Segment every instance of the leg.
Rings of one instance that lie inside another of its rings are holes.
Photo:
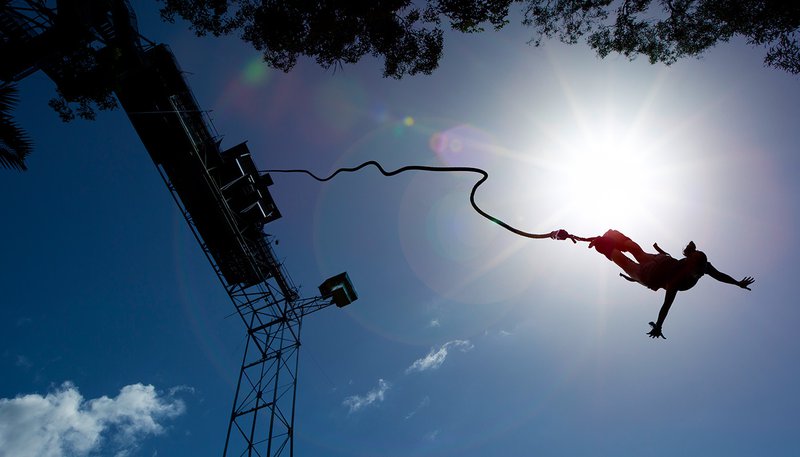
[[[633,261],[622,252],[616,249],[614,249],[611,254],[611,260],[621,268],[629,277],[635,281],[640,282],[641,276],[641,265]]]
[[[613,239],[615,243],[615,248],[622,252],[628,252],[640,263],[644,263],[650,261],[656,255],[644,252],[641,246],[620,232],[612,229],[606,232],[603,236]]]
[[[640,246],[618,231],[611,229],[604,233],[602,236],[594,238],[589,244],[589,248],[593,247],[600,253],[606,256],[609,260],[614,261],[612,254],[615,250],[621,252],[635,252],[634,257],[638,254],[643,252]]]
[[[644,263],[650,261],[656,254],[651,254],[644,252],[642,248],[636,243],[629,239],[628,241],[624,246],[627,252],[630,252],[636,260],[636,261],[640,263]]]

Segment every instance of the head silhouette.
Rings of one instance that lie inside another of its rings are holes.
[[[684,250],[683,253],[690,265],[699,273],[704,272],[707,262],[707,258],[706,254],[701,251],[697,250],[694,242],[691,240]]]

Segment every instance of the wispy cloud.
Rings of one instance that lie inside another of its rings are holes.
[[[115,399],[104,396],[86,401],[74,384],[66,382],[57,390],[44,396],[37,394],[21,395],[14,398],[0,398],[0,443],[3,443],[2,455],[25,457],[41,456],[47,457],[83,456],[97,453],[102,449],[105,454],[123,456],[136,449],[139,442],[143,437],[163,433],[162,420],[176,417],[184,413],[185,406],[182,400],[159,394],[152,385],[134,384],[123,387]]]
[[[415,415],[422,409],[426,407],[430,404],[430,398],[429,396],[425,396],[418,404],[415,409],[407,414],[407,415],[403,418],[407,420],[411,418]]]
[[[428,326],[432,328],[436,328],[441,326],[440,322],[438,319],[434,318],[429,322]]]
[[[442,345],[438,348],[433,347],[426,356],[415,361],[405,370],[406,374],[414,372],[420,372],[439,368],[444,362],[450,349],[457,348],[463,352],[471,350],[474,346],[467,340],[453,340]]]
[[[350,414],[357,411],[376,402],[380,402],[384,400],[385,393],[390,389],[391,385],[383,379],[379,379],[377,387],[369,391],[364,396],[356,395],[346,397],[343,401],[343,405],[348,407]]]
[[[26,356],[22,355],[16,355],[15,366],[20,367],[24,369],[29,369],[33,367],[33,363]]]
[[[429,441],[435,441],[438,437],[440,434],[440,430],[437,429],[430,432],[425,435],[425,439]]]
[[[168,394],[170,397],[174,396],[179,393],[185,392],[191,394],[195,394],[195,390],[193,387],[186,385],[180,385],[172,387],[168,390]]]

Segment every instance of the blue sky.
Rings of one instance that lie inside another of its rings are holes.
[[[615,266],[581,243],[522,240],[472,212],[467,198],[475,176],[414,173],[387,179],[370,169],[323,184],[298,175],[274,175],[273,195],[284,217],[265,229],[280,240],[277,251],[303,295],[312,296],[321,280],[346,269],[361,297],[347,309],[328,309],[305,320],[299,375],[295,448],[298,455],[354,456],[619,455],[795,455],[798,426],[798,345],[791,330],[800,317],[794,298],[797,254],[800,92],[797,78],[762,66],[763,51],[738,42],[717,46],[698,60],[685,60],[668,67],[612,56],[602,61],[584,46],[526,46],[529,31],[519,27],[472,36],[448,35],[440,68],[433,75],[394,80],[381,79],[379,62],[368,60],[333,73],[304,60],[288,75],[262,67],[255,52],[237,39],[195,38],[183,24],[161,24],[154,3],[133,1],[142,34],[172,47],[202,107],[209,110],[228,147],[246,139],[261,168],[308,168],[320,174],[374,159],[391,168],[412,164],[484,167],[491,176],[476,196],[483,209],[524,230],[545,232],[562,227],[588,237],[614,227],[648,247],[655,242],[675,256],[692,239],[718,269],[735,277],[756,276],[752,293],[707,278],[677,298],[663,329],[668,340],[649,340],[647,322],[655,319],[664,295],[621,280]],[[36,141],[27,173],[1,172],[0,235],[5,242],[0,261],[0,437],[32,455],[47,455],[29,430],[47,424],[63,455],[212,455],[221,453],[245,336],[228,300],[122,110],[100,113],[96,121],[62,124],[47,104],[54,86],[40,73],[21,82],[17,120]]]

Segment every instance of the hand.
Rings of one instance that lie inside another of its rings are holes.
[[[666,338],[663,334],[660,326],[655,326],[657,325],[653,322],[649,322],[649,324],[652,328],[650,332],[646,333],[652,338],[661,338],[666,339]]]
[[[751,290],[748,286],[754,282],[754,278],[752,277],[745,277],[745,278],[738,282],[737,285],[742,288],[749,290]]]

